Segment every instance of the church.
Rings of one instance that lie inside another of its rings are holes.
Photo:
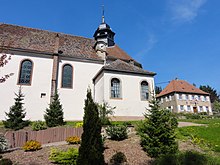
[[[3,75],[9,73],[13,73],[13,75],[3,83],[0,83],[1,98],[0,101],[0,120],[5,120],[5,112],[8,112],[10,108],[14,103],[15,94],[21,85],[22,92],[25,96],[23,101],[27,119],[33,120],[43,120],[43,116],[48,105],[51,101],[56,90],[58,91],[63,108],[65,120],[82,120],[84,113],[84,101],[86,97],[86,92],[89,87],[92,91],[94,102],[101,103],[106,102],[112,107],[116,107],[114,113],[114,117],[131,119],[141,117],[149,106],[149,101],[154,93],[154,76],[157,74],[143,69],[141,64],[135,60],[119,47],[114,40],[115,34],[105,20],[103,15],[102,20],[94,34],[93,39],[53,32],[21,26],[5,24],[0,24],[0,41],[1,53],[6,53],[11,55],[11,59],[6,66],[0,68],[0,74]]]

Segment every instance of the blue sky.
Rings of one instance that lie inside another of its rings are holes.
[[[45,0],[1,0],[0,22],[25,26],[70,34],[92,38],[94,32],[100,23],[102,11],[101,10],[103,3],[105,6],[105,20],[111,27],[116,34],[115,39],[116,43],[131,56],[142,64],[144,69],[156,72],[157,76],[155,78],[156,83],[164,82],[177,78],[185,80],[191,83],[195,83],[197,86],[209,84],[220,92],[220,71],[219,67],[220,59],[220,12],[219,8],[220,4],[220,0],[140,0],[136,1],[130,0]],[[163,86],[168,84],[160,84]]]

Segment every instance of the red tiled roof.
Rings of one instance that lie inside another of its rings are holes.
[[[204,95],[209,95],[209,94],[199,89],[194,86],[183,80],[172,80],[165,88],[161,93],[156,96],[159,97],[166,95],[170,93],[176,92],[183,93],[192,93]]]
[[[115,71],[119,71],[131,73],[137,73],[142,74],[149,75],[153,76],[157,74],[156,73],[145,70],[137,66],[136,66],[133,64],[125,62],[119,59],[118,59],[114,61],[105,65],[102,69],[107,70]]]
[[[115,46],[109,47],[106,49],[107,53],[107,56],[111,56],[117,58],[117,59],[130,60],[132,59],[130,56],[119,47],[117,45],[113,45]]]
[[[69,34],[58,33],[37,29],[19,26],[15,25],[3,24],[0,23],[0,46],[3,46],[16,49],[21,49],[40,52],[45,53],[53,54],[56,50],[63,51],[62,55],[72,57],[87,59],[93,59],[102,60],[96,53],[93,47],[94,47],[96,40],[77,36],[67,35]],[[116,45],[107,49],[108,56],[113,57],[117,59],[128,60],[132,59],[131,57]],[[59,36],[58,42],[57,40],[57,36]]]

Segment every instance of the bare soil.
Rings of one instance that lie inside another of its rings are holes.
[[[132,165],[150,165],[152,160],[142,149],[140,145],[140,139],[137,135],[133,134],[131,134],[129,138],[125,140],[121,141],[117,141],[107,140],[105,142],[105,146],[106,148],[104,152],[105,161],[109,164],[109,161],[114,154],[115,154],[117,150],[122,152],[126,155],[127,159],[127,164]],[[20,165],[53,165],[53,163],[48,159],[49,157],[51,147],[56,148],[58,148],[62,150],[66,150],[71,147],[77,147],[78,149],[79,145],[71,145],[63,144],[61,145],[55,146],[51,146],[43,147],[41,150],[32,152],[25,152],[22,150],[17,150],[10,152],[2,154],[4,158],[10,158],[15,164]],[[194,150],[201,151],[200,149],[189,142],[180,142],[179,145],[180,150]]]

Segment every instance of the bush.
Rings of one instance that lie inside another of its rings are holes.
[[[75,124],[75,128],[78,128],[83,127],[83,122],[78,122]]]
[[[80,142],[80,138],[76,136],[70,136],[72,137],[68,137],[66,140],[67,143],[70,144],[79,144]]]
[[[70,148],[66,151],[61,151],[57,149],[53,148],[52,148],[50,152],[50,154],[49,159],[53,161],[55,162],[53,163],[68,165],[76,165],[76,161],[78,157],[78,150],[74,148]]]
[[[43,130],[47,128],[46,123],[42,121],[38,120],[39,121],[36,121],[31,124],[32,130],[36,131],[41,130]]]
[[[0,159],[0,165],[12,165],[13,163],[10,159],[6,158],[2,158],[4,159]]]
[[[6,138],[5,139],[4,135],[0,134],[0,153],[4,151],[8,148],[8,144]]]
[[[127,139],[128,137],[127,131],[127,127],[123,125],[110,125],[112,126],[108,126],[106,129],[106,132],[109,137],[110,135],[110,139],[119,141],[122,140]]]
[[[127,162],[127,159],[124,153],[120,152],[116,152],[112,157],[110,160],[110,164],[115,165],[119,165],[123,163]]]
[[[187,152],[182,152],[175,154],[170,154],[164,155],[158,158],[157,157],[153,163],[153,165],[219,165],[220,163],[213,157],[206,155],[203,154],[198,152],[192,151],[185,151]]]
[[[110,119],[109,115],[113,115],[114,113],[114,109],[117,107],[112,107],[106,102],[102,103],[104,104],[100,104],[98,105],[99,115],[101,122],[102,125],[108,125],[112,124],[110,123]]]
[[[28,141],[27,141],[23,147],[22,147],[24,151],[33,151],[40,150],[42,148],[40,142],[32,140]]]

